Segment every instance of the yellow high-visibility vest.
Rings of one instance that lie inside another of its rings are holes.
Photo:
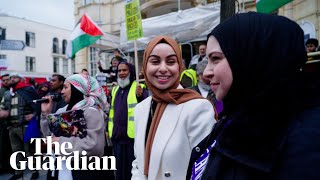
[[[136,85],[137,87],[136,81],[133,81],[133,82],[130,88],[127,99],[128,118],[127,129],[127,134],[129,138],[134,138],[134,108],[137,104],[138,102],[136,96]],[[114,123],[113,124],[114,118],[114,103],[116,94],[119,89],[119,86],[117,86],[112,89],[112,94],[111,92],[112,97],[111,102],[111,107],[109,112],[108,129],[108,133],[111,139],[113,133],[113,129]],[[144,84],[141,84],[139,85],[143,88],[147,87]]]
[[[185,75],[191,79],[192,81],[192,86],[196,86],[197,84],[197,78],[196,71],[192,69],[188,69],[184,70],[181,74],[180,79],[181,82],[182,77]]]

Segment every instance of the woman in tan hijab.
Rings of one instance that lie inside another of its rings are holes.
[[[143,61],[143,71],[145,75],[146,83],[152,93],[152,97],[149,97],[140,103],[135,107],[135,156],[136,158],[133,163],[132,175],[132,179],[147,179],[151,180],[156,179],[164,179],[168,177],[175,179],[185,179],[192,149],[211,132],[212,127],[215,122],[215,114],[213,106],[208,100],[203,98],[197,93],[189,89],[184,89],[180,84],[179,78],[182,71],[182,59],[180,50],[176,41],[167,36],[158,36],[149,42],[145,50]]]

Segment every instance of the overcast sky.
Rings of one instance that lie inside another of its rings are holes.
[[[74,0],[0,0],[0,12],[4,12],[8,14],[20,17],[24,17],[31,20],[60,27],[72,30],[74,27],[74,17],[73,13],[74,9],[74,5],[73,4]]]

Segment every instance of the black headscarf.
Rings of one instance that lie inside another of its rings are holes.
[[[224,100],[224,109],[220,116],[227,117],[218,124],[226,123],[228,119],[232,121],[223,131],[220,135],[217,142],[216,148],[219,149],[229,157],[240,158],[249,166],[256,164],[255,166],[267,171],[272,167],[273,162],[278,154],[282,143],[285,138],[285,132],[290,122],[290,117],[300,110],[303,104],[301,100],[302,96],[305,92],[302,72],[300,70],[307,60],[307,56],[304,45],[304,38],[302,29],[294,22],[284,17],[250,12],[250,13],[237,14],[216,27],[208,36],[208,38],[212,35],[217,39],[225,56],[231,68],[233,76],[233,82],[231,87]]]
[[[208,36],[208,38],[212,35],[217,39],[230,65],[233,75],[233,83],[230,90],[225,98],[224,103],[227,109],[232,110],[238,106],[242,106],[246,102],[256,101],[258,96],[273,96],[273,93],[286,93],[281,90],[287,90],[287,85],[297,80],[301,68],[307,60],[307,56],[304,45],[304,41],[303,30],[294,22],[284,17],[251,12],[236,15],[216,27]]]

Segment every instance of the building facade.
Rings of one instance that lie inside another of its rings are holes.
[[[87,68],[92,76],[98,73],[97,68],[97,61],[102,60],[102,65],[104,68],[108,68],[110,64],[110,60],[113,55],[111,50],[117,49],[120,45],[120,27],[125,21],[125,14],[124,10],[126,1],[122,0],[74,0],[75,14],[75,20],[77,23],[84,13],[87,13],[102,29],[106,34],[106,35],[101,38],[103,39],[98,41],[93,45],[80,51],[76,55],[76,70],[79,71],[83,68]],[[143,19],[178,11],[213,2],[216,2],[217,0],[151,0],[140,0],[141,14]],[[133,57],[132,52],[129,56]],[[128,57],[128,53],[124,55]],[[139,61],[143,61],[140,58]]]
[[[103,67],[108,68],[110,59],[112,56],[112,49],[117,49],[120,45],[119,40],[121,24],[125,22],[124,6],[126,1],[122,0],[74,0],[75,7],[75,18],[77,23],[84,12],[87,13],[93,20],[97,22],[106,34],[103,38],[94,45],[89,48],[85,48],[78,53],[76,57],[76,63],[77,71],[79,71],[83,68],[88,68],[92,74],[97,73],[96,61],[102,60]],[[320,36],[319,32],[320,24],[320,0],[293,0],[292,2],[278,9],[276,13],[287,17],[295,21],[301,26],[305,33],[305,39],[312,38],[319,38]],[[140,6],[142,18],[148,18],[182,10],[211,3],[219,2],[221,0],[140,0]],[[243,12],[256,11],[255,4],[255,0],[244,0],[240,1],[235,1],[236,11],[239,12]],[[198,46],[202,43],[192,42],[191,47],[194,53],[196,55]],[[101,55],[101,51],[107,52]],[[113,42],[111,43],[110,38]]]
[[[0,50],[1,74],[14,72],[18,72],[27,77],[49,77],[54,73],[58,73],[67,76],[75,72],[75,64],[73,60],[67,59],[65,57],[68,38],[70,37],[71,31],[57,27],[25,19],[4,14],[0,14]],[[21,49],[21,44],[23,45]]]
[[[306,39],[311,38],[315,38],[319,39],[320,35],[319,28],[320,30],[320,0],[293,0],[293,1],[278,9],[277,14],[280,15],[285,16],[299,24],[302,29],[304,30],[305,38]],[[256,11],[255,5],[255,1],[253,0],[245,0],[244,3],[244,8],[246,12],[251,11]]]
[[[320,0],[295,0],[290,3],[289,3],[282,8],[279,9],[279,15],[283,15],[289,18],[298,23],[303,30],[304,30],[305,36],[305,41],[309,38],[315,38],[319,39],[320,37],[320,31],[319,33],[320,25]]]

